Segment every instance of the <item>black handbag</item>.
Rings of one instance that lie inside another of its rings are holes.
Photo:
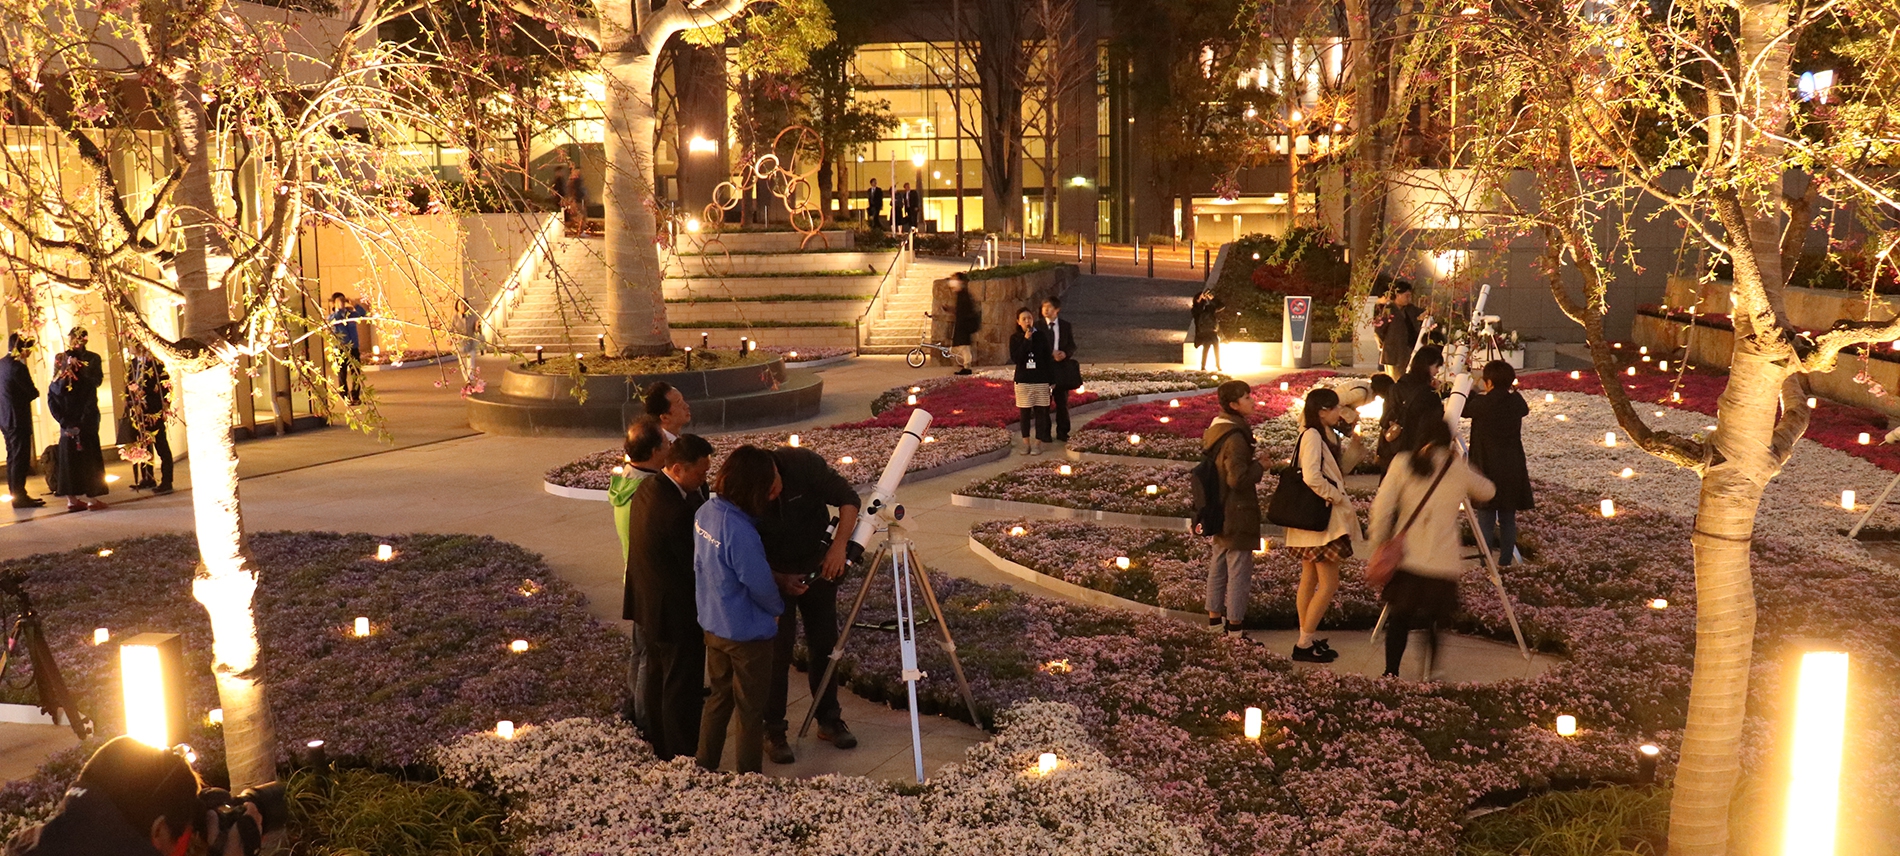
[[[1322,532],[1330,527],[1331,505],[1305,483],[1299,464],[1299,444],[1305,438],[1303,432],[1296,444],[1292,462],[1278,472],[1279,481],[1269,501],[1266,513],[1268,521],[1286,528]]]

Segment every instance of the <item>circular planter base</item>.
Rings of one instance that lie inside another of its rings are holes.
[[[510,367],[497,388],[468,397],[470,427],[480,432],[509,436],[620,437],[630,421],[641,414],[638,392],[655,381],[666,381],[680,390],[693,409],[693,429],[706,434],[770,426],[807,419],[819,413],[824,381],[810,370],[787,370],[780,360],[767,363],[718,369],[635,376],[589,376],[583,379],[588,393],[585,402],[575,400],[572,379],[564,375],[541,375]]]

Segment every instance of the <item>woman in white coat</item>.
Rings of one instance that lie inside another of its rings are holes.
[[[1344,477],[1367,453],[1356,433],[1342,449],[1335,431],[1356,424],[1352,409],[1341,405],[1339,395],[1332,389],[1316,388],[1305,398],[1303,416],[1305,427],[1296,446],[1295,458],[1303,482],[1330,505],[1330,518],[1325,531],[1286,528],[1286,546],[1301,560],[1302,572],[1296,598],[1300,634],[1291,658],[1297,661],[1327,663],[1338,658],[1325,639],[1315,639],[1321,618],[1329,610],[1339,585],[1340,562],[1353,555],[1353,542],[1364,540],[1356,513],[1344,486]]]

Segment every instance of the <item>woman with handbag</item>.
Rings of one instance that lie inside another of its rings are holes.
[[[1019,310],[1016,317],[1018,329],[1012,333],[1009,343],[1011,359],[1014,364],[1014,392],[1019,415],[1024,455],[1040,455],[1043,443],[1051,441],[1050,411],[1054,365],[1046,331],[1037,325],[1034,313],[1026,308]],[[1036,430],[1032,440],[1031,432],[1032,419]]]
[[[1231,380],[1222,383],[1216,391],[1220,411],[1203,434],[1203,454],[1213,458],[1219,474],[1223,521],[1219,533],[1213,537],[1214,552],[1208,571],[1206,602],[1210,626],[1224,626],[1226,632],[1242,639],[1241,626],[1249,599],[1253,569],[1253,552],[1261,538],[1261,516],[1257,486],[1265,472],[1265,462],[1256,456],[1250,418],[1256,410],[1250,387],[1245,381]]]
[[[1430,657],[1436,653],[1436,627],[1458,608],[1458,581],[1466,569],[1460,550],[1459,510],[1462,500],[1486,501],[1495,494],[1495,486],[1456,453],[1450,429],[1443,420],[1422,420],[1406,427],[1413,447],[1396,455],[1375,497],[1371,513],[1375,553],[1368,565],[1368,583],[1381,591],[1387,606],[1385,675],[1397,677],[1411,629],[1428,630],[1428,676]]]
[[[1343,450],[1334,431],[1352,426],[1351,410],[1341,405],[1339,394],[1331,389],[1315,388],[1305,398],[1303,416],[1305,426],[1295,446],[1295,467],[1280,476],[1285,490],[1304,489],[1326,505],[1323,515],[1281,524],[1286,527],[1286,547],[1301,560],[1301,575],[1296,598],[1300,634],[1291,658],[1303,662],[1329,663],[1338,658],[1325,639],[1314,639],[1321,617],[1328,611],[1339,586],[1339,563],[1353,555],[1353,541],[1364,539],[1350,497],[1343,488],[1344,473],[1354,468],[1366,451],[1356,432]]]

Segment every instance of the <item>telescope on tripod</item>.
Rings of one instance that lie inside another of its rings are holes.
[[[78,710],[55,662],[38,615],[24,587],[25,577],[17,573],[0,573],[0,615],[12,615],[0,653],[0,682],[4,682],[6,673],[15,654],[24,654],[31,672],[30,681],[36,691],[40,709],[57,723],[62,717],[80,740],[86,740],[92,733],[92,722]]]
[[[855,562],[875,540],[878,545],[869,562],[864,563],[865,575],[813,698],[820,698],[836,677],[836,670],[874,580],[879,580],[879,567],[887,557],[895,607],[902,680],[906,684],[915,776],[919,784],[925,780],[918,701],[917,682],[928,675],[919,669],[915,607],[919,595],[939,631],[939,644],[946,653],[973,724],[980,724],[971,690],[956,653],[956,648],[927,572],[915,558],[913,544],[903,532],[904,507],[897,502],[897,490],[924,435],[934,417],[928,411],[914,410],[850,537],[847,553]],[[808,731],[817,709],[815,702],[808,710],[798,733],[802,738]]]

